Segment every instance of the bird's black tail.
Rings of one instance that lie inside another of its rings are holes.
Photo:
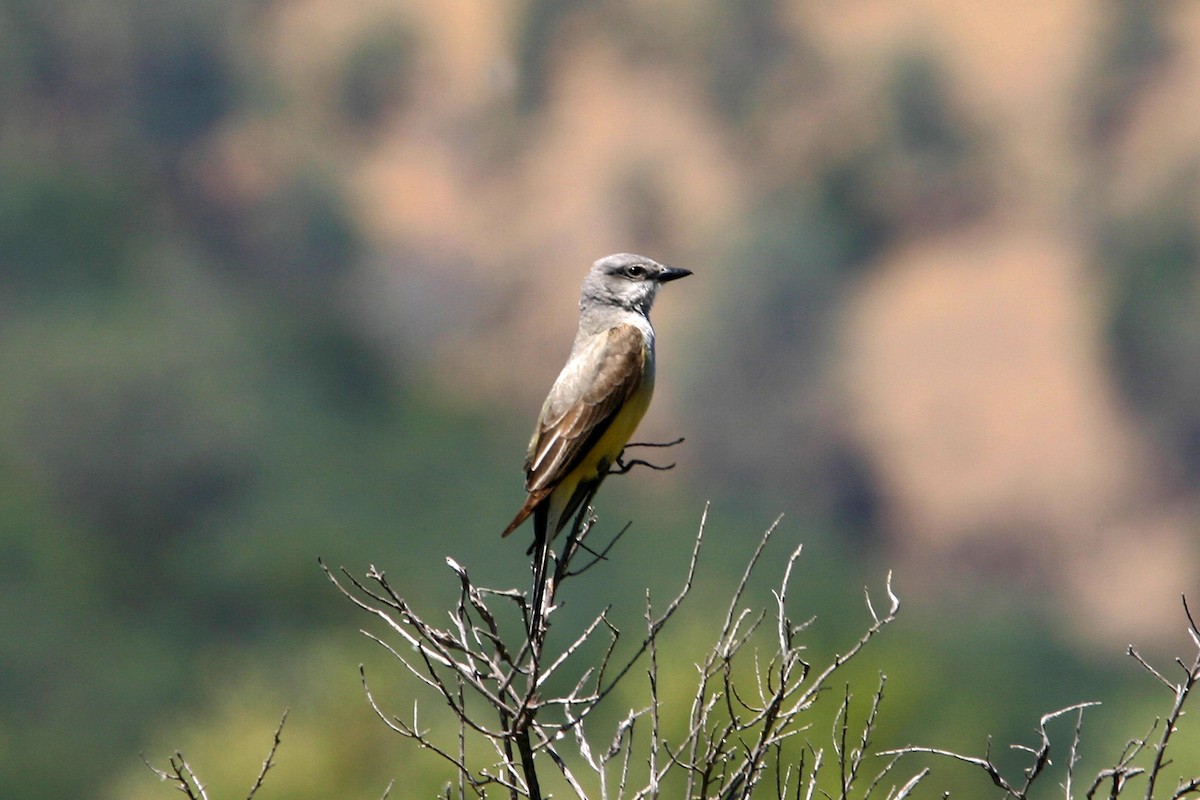
[[[551,537],[548,530],[548,503],[544,503],[535,509],[533,514],[535,535],[530,551],[532,553],[533,595],[529,621],[529,637],[533,640],[535,633],[544,626],[544,606],[548,580],[553,580],[553,575],[547,575],[550,559]]]
[[[570,525],[568,543],[564,546],[562,557],[564,564],[569,561],[577,544],[577,540],[584,517],[602,479],[579,484],[566,506],[554,522],[554,530],[550,528],[549,510],[551,505],[547,500],[533,510],[535,537],[527,554],[532,555],[533,583],[533,601],[529,630],[532,637],[536,624],[543,627],[547,609],[545,607],[548,589],[551,603],[554,595],[557,566],[551,551],[552,541],[566,525]]]

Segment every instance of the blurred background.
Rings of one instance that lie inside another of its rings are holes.
[[[414,695],[356,628],[367,623],[323,579],[316,557],[359,573],[375,563],[432,618],[455,591],[447,554],[502,588],[527,582],[524,543],[497,537],[523,498],[521,462],[533,418],[570,345],[581,277],[597,256],[631,250],[696,272],[660,296],[658,395],[637,439],[688,439],[663,455],[676,469],[609,481],[598,500],[602,526],[634,526],[604,571],[579,580],[562,628],[612,601],[635,625],[646,585],[664,600],[677,587],[705,501],[712,503],[695,613],[671,632],[681,693],[710,634],[703,613],[720,606],[762,530],[784,512],[763,580],[776,581],[784,554],[805,542],[794,592],[797,619],[814,614],[813,661],[844,650],[867,623],[861,591],[893,569],[903,615],[851,673],[864,701],[882,669],[890,675],[878,746],[920,743],[982,753],[985,737],[1026,742],[1039,714],[1083,700],[1104,702],[1085,718],[1084,766],[1102,768],[1167,709],[1170,697],[1123,654],[1129,642],[1160,664],[1188,652],[1179,594],[1200,600],[1200,206],[1200,4],[1132,0],[819,0],[663,1],[479,0],[0,0],[0,796],[146,798],[172,795],[143,766],[182,749],[216,795],[249,787],[284,707],[293,709],[268,789],[271,797],[378,797],[394,777],[408,796],[433,796],[448,771],[384,729],[361,697],[359,662],[406,716]],[[948,765],[930,786],[977,793],[980,778]],[[1200,737],[1185,724],[1176,756],[1184,772],[1200,761]]]

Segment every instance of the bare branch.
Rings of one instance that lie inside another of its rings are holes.
[[[572,577],[585,573],[599,563],[607,560],[608,554],[612,549],[632,527],[632,523],[626,523],[601,550],[595,551],[584,546],[580,542],[580,547],[593,558],[578,568],[564,571],[560,578]]]
[[[623,475],[627,473],[637,466],[644,466],[657,471],[666,471],[674,468],[677,464],[673,463],[666,465],[656,465],[641,459],[623,460],[625,452],[632,448],[642,447],[651,448],[666,448],[675,446],[684,442],[685,437],[680,437],[672,441],[663,443],[638,442],[626,444],[621,453],[617,457],[614,464],[609,470],[609,474]]]
[[[956,760],[976,766],[983,770],[997,787],[1006,792],[1009,796],[1016,797],[1022,796],[1008,783],[988,757],[983,758],[966,756],[952,751],[930,747],[909,745],[902,748],[879,752],[879,756],[900,755],[906,755],[914,753],[924,753],[936,755]]]
[[[1146,800],[1152,800],[1157,781],[1165,766],[1169,763],[1166,759],[1166,752],[1171,738],[1178,728],[1178,723],[1184,712],[1184,706],[1191,692],[1200,678],[1200,643],[1196,655],[1190,666],[1184,665],[1180,659],[1176,661],[1184,668],[1185,678],[1177,685],[1161,679],[1174,690],[1175,701],[1165,721],[1158,741],[1153,748],[1154,756],[1152,764],[1147,773],[1147,781]],[[1183,601],[1184,612],[1189,624],[1189,630],[1193,635],[1193,641],[1197,639],[1196,624],[1184,596]],[[1130,648],[1130,652],[1149,671],[1158,677],[1158,673]],[[1180,787],[1180,791],[1194,781],[1186,781]],[[1176,797],[1185,796],[1177,793]]]
[[[262,787],[263,781],[268,771],[274,764],[274,758],[281,742],[281,733],[289,713],[289,709],[285,709],[277,727],[275,730],[272,744],[269,752],[263,763],[261,768],[247,796],[246,800],[252,800],[259,789]]]
[[[1072,788],[1075,767],[1079,759],[1079,747],[1081,740],[1084,708],[1080,707],[1077,711],[1075,726],[1068,756],[1064,789],[1067,800],[1073,797]]]
[[[1127,649],[1127,654],[1134,658],[1143,668],[1161,682],[1167,688],[1174,693],[1178,691],[1178,687],[1147,662],[1136,650],[1131,644]]]
[[[173,783],[178,790],[191,800],[208,800],[204,789],[181,754],[178,750],[174,755],[169,758],[170,770],[161,770],[152,766],[143,754],[141,757],[144,764],[163,781]]]
[[[930,770],[925,768],[912,777],[907,783],[903,785],[895,795],[889,795],[890,800],[901,800],[910,796],[911,792],[914,790],[918,783],[922,780],[929,774]]]
[[[882,617],[873,616],[873,623],[851,647],[843,654],[837,655],[829,665],[815,677],[810,686],[789,710],[788,714],[794,714],[810,705],[832,675],[854,657],[887,625],[894,621],[898,612],[900,603],[891,586],[891,573],[889,571],[886,582],[886,588],[890,601],[889,613]]]
[[[383,622],[400,640],[392,643],[363,631],[440,699],[456,721],[454,742],[435,740],[436,724],[421,728],[415,703],[410,722],[384,712],[361,672],[362,688],[373,711],[391,730],[429,750],[455,770],[459,797],[499,788],[511,798],[543,798],[538,762],[552,763],[576,798],[597,796],[577,769],[581,763],[599,785],[599,798],[659,797],[668,772],[683,771],[690,796],[748,799],[773,763],[777,770],[777,791],[812,797],[824,751],[813,749],[812,772],[780,764],[786,740],[810,728],[803,717],[830,677],[895,617],[899,602],[887,577],[888,610],[883,613],[863,590],[870,621],[866,633],[816,675],[811,675],[800,636],[813,622],[811,616],[795,623],[789,611],[789,591],[803,547],[797,546],[786,556],[770,609],[743,608],[752,577],[782,519],[778,518],[763,532],[736,585],[713,645],[697,668],[698,680],[687,723],[678,741],[666,742],[666,707],[661,693],[659,635],[695,587],[709,508],[704,508],[680,588],[657,613],[647,594],[643,615],[645,631],[628,653],[616,658],[621,632],[610,620],[607,606],[555,651],[546,650],[547,625],[563,582],[605,560],[627,527],[598,552],[585,545],[596,519],[587,505],[581,508],[559,553],[548,552],[543,603],[530,609],[524,592],[476,587],[467,568],[451,558],[445,561],[458,580],[458,597],[443,625],[431,625],[390,585],[384,573],[372,566],[362,581],[343,569],[338,577],[322,563],[328,579],[357,606]],[[646,657],[650,703],[623,716],[605,753],[597,753],[585,728],[594,712]],[[857,780],[879,713],[884,681],[883,675],[863,728],[850,739],[848,705],[842,710],[840,740],[836,743],[844,795]],[[481,736],[497,757],[495,768],[470,768],[467,738]],[[518,612],[523,639],[506,641],[506,625],[496,611],[498,602]],[[634,749],[645,744],[645,784],[631,786]],[[586,645],[603,629],[609,635],[598,658],[579,663]],[[750,690],[734,678],[747,658],[752,666]],[[649,716],[648,740],[633,738],[637,720]],[[570,763],[560,751],[563,741],[573,741],[579,759]],[[486,724],[474,704],[490,709],[498,723]],[[875,778],[867,795],[895,765],[893,761]],[[768,609],[774,612],[774,626],[764,629]],[[562,678],[569,669],[576,673],[564,689]],[[573,558],[585,552],[586,564],[573,566]],[[751,643],[762,641],[766,648],[749,650]],[[908,792],[920,778],[907,782]]]

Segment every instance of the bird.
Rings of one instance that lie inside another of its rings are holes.
[[[661,285],[693,274],[690,270],[667,266],[639,254],[618,253],[596,260],[584,279],[581,292],[579,325],[568,360],[550,389],[537,420],[524,462],[526,500],[501,535],[508,536],[532,515],[534,528],[534,579],[533,616],[539,616],[545,587],[544,573],[552,540],[581,508],[586,507],[629,440],[650,405],[655,379],[655,332],[648,316]]]

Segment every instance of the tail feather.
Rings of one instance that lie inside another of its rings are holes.
[[[513,519],[501,534],[502,537],[506,537],[519,527],[539,506],[543,505],[543,501],[548,497],[549,491],[541,490],[531,492],[527,495],[526,500]]]
[[[508,536],[515,530],[529,517],[534,508],[527,502],[518,512],[514,518],[504,530],[501,534],[502,538]]]
[[[548,509],[544,503],[533,511],[535,532],[534,541],[530,549],[532,553],[533,589],[532,603],[529,620],[531,637],[543,624],[544,610],[547,582],[547,572],[550,562],[550,552],[551,538],[548,531]]]

